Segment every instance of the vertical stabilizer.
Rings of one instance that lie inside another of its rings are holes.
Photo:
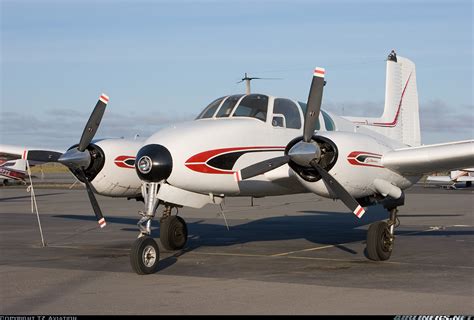
[[[347,117],[350,121],[367,127],[392,139],[411,146],[417,146],[421,145],[419,114],[418,94],[417,92],[415,64],[408,59],[399,56],[392,50],[387,59],[386,68],[385,102],[383,114],[380,118]]]

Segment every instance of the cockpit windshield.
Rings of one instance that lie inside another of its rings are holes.
[[[222,97],[217,99],[212,102],[198,115],[196,119],[212,118],[215,112],[225,97]]]
[[[235,117],[250,117],[258,119],[265,122],[266,121],[268,105],[268,96],[264,95],[256,94],[250,94],[243,98],[234,112],[232,116]]]
[[[197,119],[217,118],[240,117],[248,117],[255,118],[264,122],[266,122],[269,98],[265,95],[257,94],[252,94],[244,96],[243,94],[233,95],[219,98],[210,103],[196,118]]]
[[[229,117],[234,107],[243,95],[239,94],[241,95],[233,95],[228,97],[224,102],[219,110],[216,115],[217,118],[228,117]]]

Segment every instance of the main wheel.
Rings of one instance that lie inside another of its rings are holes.
[[[391,255],[393,247],[393,240],[390,234],[389,228],[388,224],[384,221],[377,221],[379,222],[372,223],[369,228],[367,234],[367,245],[366,249],[367,257],[371,260],[377,261],[381,261],[388,260]]]
[[[144,236],[137,239],[133,244],[131,250],[130,258],[132,269],[138,274],[142,275],[147,274],[151,274],[156,272],[158,268],[159,256],[159,248],[157,244],[154,239],[148,236]]]
[[[186,223],[181,217],[175,216],[169,216],[161,221],[160,226],[160,240],[164,248],[168,250],[178,250],[182,249],[186,245],[188,234]]]

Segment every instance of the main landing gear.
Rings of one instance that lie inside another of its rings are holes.
[[[139,212],[142,217],[137,224],[140,230],[140,233],[137,240],[133,243],[130,256],[130,260],[132,268],[136,273],[141,275],[154,273],[158,270],[159,258],[160,255],[159,248],[156,242],[151,236],[151,222],[160,203],[157,196],[159,188],[159,183],[153,182],[142,183],[142,193],[145,205],[145,212]],[[178,250],[183,248],[186,244],[188,235],[186,223],[181,217],[171,215],[172,208],[178,208],[169,204],[165,204],[162,218],[160,220],[160,240],[164,248],[168,250]]]
[[[390,201],[383,206],[389,211],[389,217],[388,221],[378,221],[370,225],[367,234],[366,254],[369,259],[375,261],[384,261],[389,259],[393,250],[395,237],[394,234],[394,229],[399,226],[399,220],[397,215],[398,211],[397,206],[404,205],[404,194],[401,198],[394,201]]]

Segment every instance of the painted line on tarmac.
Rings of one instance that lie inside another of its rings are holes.
[[[334,247],[341,245],[350,244],[348,243],[341,243],[343,244],[338,244],[332,245],[322,246],[305,249],[287,252],[270,255],[273,257],[285,256],[296,253],[303,252],[307,252],[319,250],[326,249]]]
[[[227,253],[219,252],[187,252],[188,254],[203,255],[229,256],[248,257],[273,258],[283,258],[305,260],[329,261],[336,262],[356,263],[371,264],[380,264],[399,265],[431,267],[439,267],[457,269],[474,269],[474,266],[445,265],[433,264],[413,263],[409,262],[389,261],[382,261],[378,262],[367,260],[342,259],[330,258],[313,257],[295,256],[280,256],[270,255],[248,254]]]

